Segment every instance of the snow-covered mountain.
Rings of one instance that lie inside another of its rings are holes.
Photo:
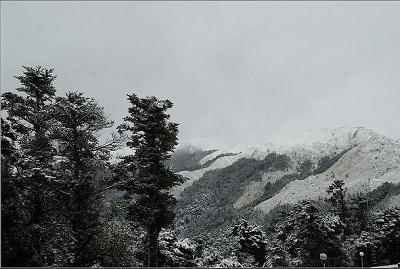
[[[385,182],[395,183],[400,182],[400,143],[363,127],[343,127],[338,128],[304,131],[296,135],[277,142],[255,147],[245,147],[237,145],[227,146],[208,154],[198,161],[200,168],[190,171],[180,171],[179,173],[189,179],[182,185],[177,187],[173,190],[175,197],[180,198],[183,191],[189,186],[202,179],[204,173],[228,167],[243,158],[261,160],[271,153],[275,152],[279,155],[287,155],[290,159],[290,167],[283,171],[260,171],[263,179],[250,182],[243,190],[236,190],[242,193],[234,203],[234,207],[238,209],[250,205],[267,213],[276,206],[287,203],[295,203],[303,199],[317,199],[326,195],[326,189],[337,179],[343,179],[349,192],[364,192],[375,189]],[[311,161],[314,172],[307,177],[289,182],[278,192],[270,198],[260,201],[265,191],[268,183],[273,183],[285,176],[293,174],[299,171],[299,167],[307,160]],[[319,162],[324,158],[333,161],[325,171],[316,173]],[[397,202],[400,198],[393,198],[392,204]]]

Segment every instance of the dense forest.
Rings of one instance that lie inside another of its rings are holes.
[[[203,168],[223,156],[236,154],[219,155],[200,166],[198,161],[215,150],[193,152],[189,154],[174,151],[178,143],[178,124],[171,121],[167,111],[173,107],[173,102],[152,97],[139,98],[135,93],[127,94],[129,105],[126,116],[113,134],[107,139],[100,140],[101,133],[114,125],[97,101],[81,92],[68,92],[63,96],[58,95],[53,83],[56,78],[52,69],[38,67],[24,67],[23,74],[15,77],[21,84],[16,93],[2,92],[1,109],[1,211],[2,215],[1,248],[2,266],[103,267],[242,267],[323,266],[367,266],[398,263],[400,259],[400,208],[380,208],[380,203],[390,193],[400,193],[400,184],[386,183],[369,194],[361,193],[349,194],[343,179],[338,179],[326,190],[328,198],[317,201],[305,200],[293,205],[279,206],[266,215],[249,208],[236,209],[232,205],[248,182],[260,180],[261,176],[258,171],[285,171],[290,165],[290,159],[287,155],[270,154],[262,160],[242,159],[228,167],[205,173],[202,179],[186,189],[178,202],[170,190],[186,181],[176,172]],[[262,200],[272,196],[290,181],[303,179],[312,174],[324,171],[342,156],[344,152],[322,159],[316,169],[312,170],[311,163],[306,161],[298,168],[298,173],[287,175],[273,184],[267,185]],[[133,154],[118,158],[118,162],[111,162],[111,152],[122,147],[128,147],[134,150]],[[320,261],[321,252],[327,255],[326,261]],[[203,191],[201,197],[194,193],[199,190]]]

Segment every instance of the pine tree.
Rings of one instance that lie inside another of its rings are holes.
[[[354,233],[359,234],[363,231],[366,231],[368,228],[368,203],[370,203],[369,199],[366,195],[361,193],[356,193],[350,200],[350,204],[348,208],[348,212],[349,214],[348,218],[348,222],[351,227],[351,232]]]
[[[364,267],[369,267],[379,265],[377,264],[384,265],[393,264],[398,262],[400,258],[400,208],[396,207],[392,208],[387,208],[383,211],[374,211],[373,216],[371,213],[371,227],[366,231],[362,231],[356,234],[354,234],[345,239],[348,251],[351,254],[353,262],[355,266],[361,266],[360,254],[361,250],[364,254],[363,261]]]
[[[330,266],[345,266],[348,259],[347,255],[343,252],[343,243],[340,236],[342,231],[340,222],[337,218],[327,215],[323,216],[320,212],[319,208],[310,201],[306,200],[295,205],[294,210],[290,212],[283,217],[273,226],[276,234],[276,238],[291,257],[290,266],[321,266],[321,262],[319,256],[321,252],[329,253],[329,257],[326,263]]]
[[[332,205],[335,209],[341,220],[344,224],[348,224],[347,223],[348,208],[346,203],[345,198],[347,191],[346,187],[345,189],[344,187],[344,183],[345,184],[343,180],[335,180],[332,185],[328,187],[326,191],[327,193],[332,195],[328,200]]]
[[[177,238],[175,234],[172,230],[166,229],[162,229],[159,236],[159,257],[158,266],[167,267],[194,267],[195,263],[194,259],[195,255],[196,245],[187,238],[182,240]]]
[[[7,111],[7,119],[12,127],[16,132],[21,156],[16,164],[19,172],[17,181],[20,182],[17,192],[21,197],[23,207],[25,214],[20,223],[24,239],[20,244],[25,245],[18,249],[25,249],[20,258],[26,262],[23,266],[43,266],[52,262],[53,250],[52,233],[55,227],[47,222],[55,212],[53,201],[55,197],[55,190],[51,188],[54,177],[52,170],[53,149],[50,137],[52,122],[51,107],[56,91],[52,84],[55,79],[52,69],[46,69],[39,66],[34,68],[24,67],[25,71],[22,76],[15,76],[21,82],[21,87],[16,89],[25,96],[9,92],[2,93],[2,110]]]
[[[176,200],[170,193],[171,188],[183,182],[183,178],[173,173],[170,169],[165,166],[165,162],[169,157],[174,148],[177,144],[178,124],[176,123],[168,122],[170,115],[165,112],[174,105],[168,100],[159,100],[155,97],[139,98],[134,94],[127,96],[132,106],[128,109],[129,115],[123,119],[126,122],[118,127],[120,132],[129,131],[130,135],[127,145],[135,150],[135,154],[124,157],[121,166],[126,170],[123,189],[127,191],[127,198],[131,199],[131,203],[128,214],[128,219],[139,222],[147,229],[148,251],[147,264],[150,266],[157,266],[157,262],[158,236],[162,228],[168,227],[173,222],[174,214],[172,208]],[[119,176],[123,175],[123,172],[118,172]]]
[[[113,123],[107,119],[102,108],[98,106],[94,99],[84,97],[82,92],[68,92],[65,97],[57,97],[54,109],[54,114],[57,124],[53,134],[57,145],[57,153],[60,160],[58,164],[59,194],[62,202],[59,206],[63,209],[65,222],[70,226],[70,242],[64,242],[64,245],[68,245],[71,257],[71,266],[90,266],[94,264],[98,254],[94,242],[100,231],[100,211],[99,198],[101,198],[96,178],[98,172],[108,155],[107,147],[100,147],[97,135],[102,129],[111,127]]]
[[[387,208],[382,212],[378,212],[375,217],[374,222],[374,229],[373,233],[374,243],[378,245],[376,246],[377,250],[377,260],[382,264],[389,264],[398,263],[400,259],[400,207],[393,208]]]
[[[27,251],[21,243],[23,239],[21,236],[21,223],[24,218],[24,212],[21,199],[16,168],[16,163],[19,158],[16,143],[17,136],[15,132],[8,121],[2,117],[1,120],[1,213],[2,219],[1,232],[2,266],[21,266],[25,264],[25,258]]]
[[[238,238],[239,243],[241,247],[240,250],[241,252],[249,254],[253,256],[256,263],[255,266],[260,267],[265,263],[266,259],[266,244],[263,233],[259,228],[249,225],[246,220],[242,219],[237,223],[233,226],[232,234]]]
[[[274,239],[271,243],[270,241],[268,248],[267,246],[268,253],[265,264],[264,263],[263,267],[288,267],[289,255],[286,250],[282,247],[280,243],[275,240]]]

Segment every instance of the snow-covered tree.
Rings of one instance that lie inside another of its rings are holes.
[[[24,67],[25,71],[22,76],[16,76],[21,84],[16,93],[6,92],[2,94],[2,217],[4,237],[2,233],[3,265],[16,266],[91,266],[97,254],[93,244],[99,228],[99,209],[96,204],[100,197],[94,181],[100,166],[104,164],[103,160],[107,157],[107,148],[98,144],[98,132],[111,124],[105,117],[103,111],[93,99],[84,98],[81,93],[68,93],[66,97],[56,97],[53,84],[55,77],[52,70],[39,67]]]
[[[17,173],[15,164],[19,158],[16,143],[17,135],[7,120],[2,117],[1,120],[1,214],[2,218],[1,233],[2,266],[10,266],[23,265],[25,262],[25,251],[24,246],[20,243],[24,241],[21,235],[21,223],[23,220],[24,211],[22,207],[22,202],[20,193],[20,187],[18,181]]]
[[[364,266],[369,266],[383,265],[397,263],[400,258],[400,209],[398,208],[387,208],[387,209],[370,214],[370,221],[368,229],[359,233],[350,235],[346,240],[346,247],[353,261],[354,265],[361,266],[359,253],[360,251],[364,252]]]
[[[217,264],[212,265],[211,268],[223,268],[240,267],[251,267],[249,266],[244,266],[239,262],[237,257],[235,256],[230,256],[232,257],[228,257],[224,258],[216,263]]]
[[[363,265],[366,267],[370,267],[374,266],[373,259],[372,260],[373,255],[372,254],[376,247],[372,239],[370,232],[365,231],[361,231],[360,233],[347,236],[344,244],[346,251],[351,259],[354,266],[361,267],[361,258],[359,254],[360,252],[364,252],[363,261]]]
[[[400,261],[400,206],[395,208],[386,208],[383,212],[379,212],[375,215],[373,229],[374,234],[373,235],[374,242],[376,243],[376,257],[380,264],[391,264],[396,263]]]
[[[49,220],[53,219],[56,212],[54,205],[55,193],[53,187],[54,174],[52,170],[53,150],[50,135],[53,124],[53,116],[50,112],[56,91],[53,85],[55,78],[52,69],[46,69],[39,66],[34,68],[30,67],[24,67],[25,71],[22,76],[16,76],[22,86],[16,89],[23,95],[8,92],[2,93],[2,110],[6,111],[7,119],[16,133],[20,157],[16,163],[17,170],[16,181],[20,183],[17,191],[21,198],[21,209],[26,213],[20,221],[20,231],[24,239],[21,245],[20,261],[24,261],[24,266],[41,266],[52,263],[54,244],[55,227]]]
[[[366,195],[362,193],[358,193],[353,195],[348,203],[349,204],[348,209],[348,218],[347,218],[349,229],[353,234],[359,234],[363,231],[366,231],[368,228],[368,219],[369,211],[368,204],[370,203],[370,199]]]
[[[255,262],[254,266],[261,267],[265,263],[266,259],[266,244],[264,235],[260,228],[248,224],[246,220],[242,219],[237,222],[234,226],[232,230],[232,235],[236,236],[240,246],[239,251],[250,255],[254,257]]]
[[[126,197],[131,200],[128,212],[128,219],[141,223],[147,229],[148,245],[147,265],[152,266],[157,266],[158,236],[162,228],[166,228],[173,222],[174,214],[172,208],[175,202],[175,198],[170,193],[171,188],[183,182],[184,178],[175,174],[165,165],[165,161],[169,158],[171,153],[177,144],[178,124],[168,121],[171,116],[165,112],[173,106],[172,102],[168,100],[159,100],[155,97],[139,98],[133,93],[127,97],[131,104],[128,110],[129,115],[124,118],[125,123],[120,125],[118,128],[120,132],[128,131],[130,134],[127,146],[135,150],[135,154],[124,157],[120,165],[117,174],[124,183],[122,189],[127,191]]]
[[[127,221],[121,221],[111,220],[103,223],[99,228],[100,228],[94,239],[94,244],[96,247],[96,252],[97,256],[92,266],[96,265],[99,267],[142,267],[143,265],[135,256],[142,232],[142,230],[135,226],[136,229],[132,229],[133,224]]]
[[[306,200],[295,205],[293,210],[280,218],[269,230],[275,238],[283,248],[290,256],[290,261],[288,262],[290,266],[321,266],[321,262],[319,256],[321,252],[328,253],[329,257],[326,263],[330,266],[343,266],[347,264],[348,258],[343,250],[343,244],[341,239],[342,225],[340,221],[337,217],[329,215],[322,215],[318,207],[312,201]]]
[[[267,247],[268,254],[266,258],[266,262],[264,263],[263,267],[288,267],[289,265],[289,260],[290,260],[288,252],[283,248],[278,240],[273,240],[270,242],[268,242]]]
[[[168,229],[162,229],[159,235],[158,239],[159,243],[158,266],[167,267],[191,267],[195,266],[195,258],[196,246],[191,240],[187,238],[183,239],[178,239],[173,231]]]
[[[224,231],[221,231],[217,237],[211,234],[204,234],[195,238],[196,244],[196,256],[195,262],[197,267],[208,267],[212,268],[229,267],[254,267],[256,264],[252,255],[245,252],[240,252],[240,245],[236,237],[232,236],[232,230],[228,230]]]
[[[94,99],[84,97],[82,92],[68,92],[65,97],[57,97],[54,107],[54,114],[55,124],[53,134],[57,147],[57,156],[59,160],[57,164],[57,184],[60,204],[59,206],[63,213],[64,224],[70,226],[71,234],[70,242],[66,242],[71,252],[71,262],[73,266],[92,266],[97,257],[94,241],[100,230],[100,211],[99,202],[100,196],[98,184],[96,186],[96,178],[99,170],[104,166],[108,155],[107,148],[101,146],[98,140],[98,134],[101,130],[111,127],[113,123],[107,119],[103,110]]]
[[[343,180],[336,180],[327,188],[326,192],[331,195],[328,199],[329,203],[330,202],[334,209],[335,213],[339,216],[341,221],[347,226],[348,208],[346,201],[346,198],[347,188],[344,187],[345,184]],[[347,231],[345,228],[345,232],[347,235]]]

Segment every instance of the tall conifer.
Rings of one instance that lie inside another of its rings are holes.
[[[170,100],[159,100],[155,97],[139,98],[133,93],[127,97],[131,104],[128,110],[129,115],[124,118],[125,123],[119,126],[119,132],[129,131],[130,135],[127,145],[135,150],[135,154],[124,157],[122,165],[126,170],[126,177],[123,189],[127,191],[127,196],[131,201],[128,214],[128,218],[142,224],[147,230],[148,249],[147,261],[147,265],[152,266],[157,266],[158,241],[158,236],[162,228],[169,226],[173,221],[175,213],[171,210],[175,202],[174,198],[170,193],[171,187],[183,183],[183,178],[175,174],[165,165],[165,161],[169,158],[172,151],[177,144],[178,124],[169,121],[170,115],[166,113],[166,110],[172,108],[173,104]]]
[[[54,213],[54,202],[55,195],[54,190],[50,188],[54,179],[54,175],[52,170],[53,150],[50,136],[53,123],[50,111],[56,92],[53,83],[56,78],[53,74],[53,70],[39,67],[24,67],[23,76],[16,76],[22,86],[16,89],[23,95],[8,92],[2,93],[2,110],[6,111],[8,120],[11,126],[16,132],[19,147],[20,157],[16,163],[18,173],[15,180],[19,182],[17,191],[21,198],[21,208],[26,214],[19,221],[24,238],[23,245],[20,249],[24,249],[20,259],[25,261],[25,266],[43,266],[52,262],[47,259],[52,257],[53,248],[52,239],[53,226],[48,221]]]
[[[84,97],[83,93],[73,92],[68,92],[65,97],[57,97],[54,109],[54,113],[57,123],[54,134],[55,141],[57,141],[58,156],[59,160],[58,178],[60,182],[59,187],[62,191],[60,193],[62,204],[60,206],[64,211],[65,222],[70,226],[70,241],[66,242],[71,252],[71,264],[74,266],[89,266],[93,265],[97,257],[95,246],[95,238],[99,232],[100,221],[99,192],[98,184],[96,184],[96,177],[108,155],[107,148],[100,147],[97,135],[102,129],[111,127],[113,122],[109,121],[105,115],[102,107],[98,106],[94,99]]]

